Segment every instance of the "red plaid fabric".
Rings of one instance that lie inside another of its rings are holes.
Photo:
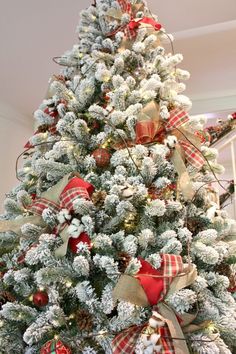
[[[196,168],[199,169],[204,165],[205,161],[202,155],[199,151],[199,150],[195,148],[192,144],[186,141],[181,140],[180,143],[185,153],[185,157],[189,164],[190,164]]]
[[[126,0],[117,0],[122,11],[122,12],[131,14],[131,10],[132,10],[130,2]]]
[[[145,326],[145,325],[141,326],[133,326],[125,330],[120,333],[113,339],[112,344],[112,348],[113,354],[134,354],[135,352],[135,347],[138,339],[142,330]]]
[[[112,344],[112,348],[113,354],[134,354],[135,352],[135,348],[140,335],[142,331],[147,325],[146,323],[145,325],[141,326],[133,326],[125,330],[120,333],[113,339]],[[164,354],[175,354],[175,352],[172,339],[167,325],[164,326],[160,328],[161,342],[163,348],[161,353]],[[154,352],[156,353],[154,354],[160,354],[158,353]]]
[[[165,127],[168,131],[169,130],[180,127],[180,126],[189,121],[189,117],[187,113],[185,111],[178,108],[176,108],[170,112],[170,116],[168,122]]]
[[[38,198],[38,199],[34,201],[30,208],[30,209],[34,214],[38,215],[42,215],[43,211],[48,208],[52,210],[54,214],[55,213],[58,213],[60,210],[60,205],[53,202],[44,198]]]
[[[92,194],[95,188],[89,183],[77,177],[73,177],[69,182],[62,192],[58,198],[58,203],[55,203],[45,198],[39,198],[34,201],[30,207],[30,209],[33,213],[38,215],[42,215],[43,210],[47,208],[51,209],[55,214],[59,212],[63,207],[71,211],[73,210],[73,202],[76,198],[81,197],[81,198],[90,199],[90,194]]]
[[[183,140],[179,140],[179,143],[183,149],[184,153],[185,153],[185,157],[189,164],[198,169],[199,169],[204,165],[205,161],[200,151],[190,142]],[[165,125],[166,130],[170,130],[181,127],[181,125],[182,125],[189,121],[189,117],[187,113],[183,110],[176,108],[170,112],[170,117],[166,126]]]
[[[163,254],[162,257],[163,277],[163,291],[161,297],[159,301],[162,301],[166,295],[169,289],[169,287],[174,277],[183,272],[183,264],[182,257],[178,255],[168,254]]]
[[[65,208],[69,210],[71,212],[73,209],[73,201],[79,197],[87,199],[90,199],[88,192],[85,188],[76,187],[68,190],[67,190],[60,195],[60,204],[61,208]]]
[[[162,354],[175,354],[175,352],[172,339],[167,325],[166,325],[160,328],[161,342],[161,343],[163,347]]]

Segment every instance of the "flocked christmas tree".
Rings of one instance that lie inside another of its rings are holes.
[[[10,192],[5,202],[5,214],[1,216],[0,230],[1,250],[1,270],[0,353],[58,353],[128,353],[181,353],[228,354],[233,352],[236,341],[235,268],[235,225],[218,206],[218,198],[215,190],[222,167],[216,163],[217,151],[211,148],[201,119],[190,117],[187,112],[191,109],[191,101],[181,93],[186,89],[182,81],[189,78],[189,73],[176,67],[182,60],[182,55],[169,53],[171,38],[142,1],[114,0],[98,0],[81,14],[81,21],[78,29],[79,43],[55,61],[62,65],[61,73],[51,79],[48,95],[34,115],[37,122],[37,130],[26,145],[23,168],[17,171],[20,184]]]

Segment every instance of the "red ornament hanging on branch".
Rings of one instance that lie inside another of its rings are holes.
[[[48,295],[46,291],[37,291],[33,296],[33,302],[35,306],[39,307],[43,307],[47,305],[49,300],[49,299]]]
[[[103,168],[108,166],[109,165],[111,156],[109,152],[106,148],[97,148],[92,154],[96,162],[96,165],[99,167]]]

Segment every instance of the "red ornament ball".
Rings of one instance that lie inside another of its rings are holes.
[[[72,352],[70,348],[63,343],[61,342],[63,341],[54,339],[49,341],[41,348],[40,353],[41,354],[72,354]]]
[[[97,148],[92,154],[96,162],[96,165],[99,167],[106,167],[108,166],[110,162],[110,158],[111,156],[109,152],[106,148]]]
[[[76,254],[77,252],[77,245],[81,242],[85,243],[87,244],[89,249],[93,248],[92,247],[92,244],[90,239],[87,233],[83,232],[84,233],[81,233],[79,237],[75,238],[72,238],[72,237],[69,239],[68,246],[72,253]]]
[[[46,306],[48,303],[49,299],[48,295],[46,291],[37,291],[33,296],[33,302],[35,306],[40,307]]]

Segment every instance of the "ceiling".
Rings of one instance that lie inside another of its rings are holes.
[[[75,29],[79,19],[79,12],[88,5],[88,0],[42,0],[38,1],[26,0],[17,1],[9,0],[1,3],[0,24],[0,41],[1,45],[0,68],[0,102],[10,106],[17,110],[30,122],[32,113],[37,107],[45,95],[48,80],[51,75],[59,71],[59,67],[52,62],[52,58],[61,54],[72,46],[76,41]],[[187,94],[192,98],[195,103],[193,113],[223,111],[229,111],[236,107],[236,72],[235,68],[236,48],[235,44],[236,34],[236,0],[217,1],[213,0],[200,0],[196,1],[182,0],[147,0],[151,10],[159,15],[159,20],[169,33],[175,33],[175,51],[183,53],[185,59],[182,67],[191,71],[192,77],[188,84]]]

